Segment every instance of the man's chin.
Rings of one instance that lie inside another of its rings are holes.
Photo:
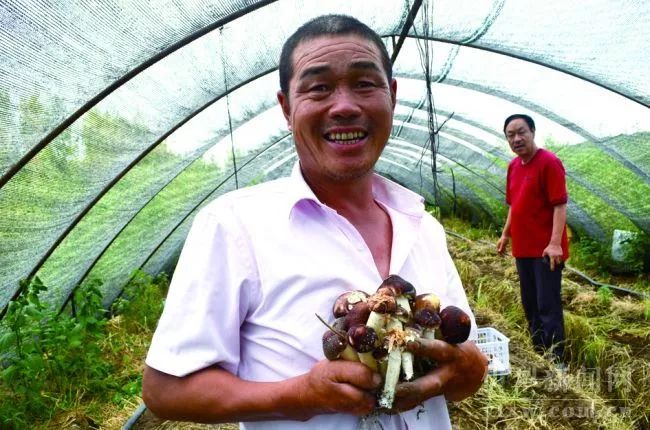
[[[374,166],[356,166],[352,168],[331,170],[328,175],[332,179],[336,181],[343,182],[348,182],[360,179],[372,173]]]

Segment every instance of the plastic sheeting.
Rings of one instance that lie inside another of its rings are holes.
[[[209,200],[226,191],[287,174],[296,159],[289,133],[274,98],[279,84],[276,69],[282,43],[302,22],[322,13],[350,13],[373,27],[384,39],[390,53],[394,51],[414,2],[404,1],[144,1],[117,2],[13,0],[0,5],[0,310],[19,290],[19,280],[38,274],[49,287],[48,301],[60,307],[80,282],[100,278],[107,303],[116,297],[134,269],[143,267],[152,273],[172,268],[194,213]],[[615,228],[650,233],[650,58],[646,53],[650,40],[650,3],[643,1],[596,0],[586,5],[562,1],[424,0],[395,61],[394,73],[398,80],[398,103],[392,139],[376,168],[379,172],[419,192],[432,202],[435,197],[421,52],[430,52],[431,81],[439,131],[436,183],[440,186],[438,205],[499,223],[504,215],[503,190],[506,166],[511,154],[500,129],[506,116],[515,112],[530,113],[537,122],[536,142],[557,152],[566,164],[570,194],[569,223],[579,232],[607,242]]]

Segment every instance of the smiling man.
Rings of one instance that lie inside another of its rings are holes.
[[[397,274],[413,283],[420,293],[436,292],[443,306],[454,304],[471,314],[460,280],[448,252],[443,228],[423,210],[423,198],[375,174],[373,169],[390,136],[397,89],[385,47],[377,34],[354,18],[328,14],[304,24],[285,42],[280,61],[280,88],[278,100],[293,136],[299,160],[291,176],[229,193],[212,202],[197,215],[176,268],[164,310],[147,357],[142,393],[147,406],[161,418],[206,422],[240,422],[243,429],[356,429],[360,418],[377,407],[376,393],[382,384],[381,377],[360,362],[325,361],[320,340],[325,329],[314,314],[330,316],[335,298],[352,288],[372,293],[389,274]],[[410,344],[412,352],[436,360],[439,366],[428,375],[398,386],[393,411],[378,418],[385,429],[450,429],[450,422],[445,401],[466,398],[479,388],[487,372],[487,360],[472,341],[453,346],[437,340]]]

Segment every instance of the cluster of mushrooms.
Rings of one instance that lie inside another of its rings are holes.
[[[428,372],[436,365],[426,358],[416,357],[405,349],[407,342],[421,338],[432,339],[437,338],[453,344],[461,343],[467,340],[471,326],[471,321],[468,315],[458,307],[448,306],[440,311],[440,299],[433,293],[417,295],[414,286],[397,275],[391,275],[383,281],[375,293],[371,295],[359,290],[345,292],[337,298],[333,306],[334,323],[330,325],[319,317],[328,328],[322,337],[324,356],[330,360],[339,360],[360,361],[383,376],[384,384],[379,397],[379,407],[390,409],[393,403],[396,385],[400,381],[409,381]]]

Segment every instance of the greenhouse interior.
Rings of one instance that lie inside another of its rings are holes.
[[[391,135],[373,170],[378,174],[424,197],[427,212],[444,226],[448,247],[479,328],[496,329],[506,353],[506,374],[491,372],[475,395],[447,404],[453,429],[650,429],[650,44],[650,2],[642,0],[539,1],[473,0],[275,0],[253,1],[183,0],[75,1],[9,0],[0,2],[0,396],[0,429],[236,429],[237,423],[204,424],[160,419],[146,407],[141,396],[144,362],[178,260],[195,215],[221,195],[291,175],[298,159],[292,134],[278,102],[280,53],[287,38],[304,23],[323,14],[345,14],[361,20],[380,36],[390,57],[397,87]],[[566,215],[571,251],[562,280],[567,366],[559,368],[533,348],[527,329],[514,258],[497,254],[496,245],[508,214],[505,194],[508,165],[515,156],[504,135],[504,118],[519,112],[535,119],[535,143],[556,154],[565,167],[568,198]],[[314,316],[316,328],[327,330]]]

